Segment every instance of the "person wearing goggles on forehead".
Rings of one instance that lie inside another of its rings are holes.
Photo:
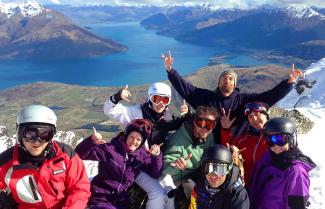
[[[247,192],[243,185],[239,174],[240,174],[239,168],[234,163],[233,165],[232,155],[229,149],[222,145],[215,145],[209,147],[204,150],[201,163],[201,175],[199,180],[192,191],[190,200],[189,209],[198,209],[202,208],[207,209],[249,209],[249,200]]]
[[[141,118],[150,120],[153,125],[151,137],[145,142],[145,146],[149,147],[154,144],[160,144],[165,142],[166,137],[170,131],[173,131],[178,129],[184,121],[188,120],[192,116],[188,110],[188,107],[185,102],[181,107],[182,117],[173,117],[167,110],[171,100],[171,88],[166,84],[161,82],[157,82],[150,85],[148,91],[148,98],[146,103],[126,106],[119,102],[123,100],[129,102],[130,100],[131,94],[127,86],[115,94],[106,99],[104,106],[104,112],[108,117],[121,123],[125,126],[134,119]],[[135,181],[148,195],[147,209],[155,209],[156,205],[153,200],[158,198],[155,191],[160,188],[154,186],[153,179],[145,173],[141,172],[137,177]],[[131,194],[140,194],[134,198],[139,198],[143,192],[136,192],[140,189],[135,185],[131,190]],[[133,205],[137,204],[136,201]]]
[[[261,160],[257,162],[254,168],[251,184],[249,190],[251,205],[251,209],[265,209],[269,208],[276,209],[303,209],[307,208],[309,195],[309,187],[310,185],[309,172],[316,167],[316,164],[307,156],[302,153],[297,146],[296,131],[296,125],[292,120],[282,117],[277,118],[272,118],[265,124],[264,129],[265,138],[268,144],[269,148]]]
[[[224,145],[229,144],[234,146],[238,148],[243,159],[243,170],[242,175],[244,175],[244,179],[246,187],[249,187],[250,183],[250,179],[252,175],[253,168],[256,162],[261,159],[264,154],[267,150],[268,146],[263,134],[263,128],[269,117],[268,112],[268,107],[265,103],[259,102],[250,102],[245,105],[245,114],[249,123],[248,131],[237,137],[233,137],[233,136],[229,128],[231,127],[231,122],[229,114],[223,114],[221,121],[222,128],[221,135],[221,143]]]
[[[80,209],[86,207],[90,194],[90,185],[83,162],[73,150],[70,146],[64,144],[53,140],[53,137],[56,132],[56,124],[57,118],[54,112],[50,108],[40,105],[33,105],[22,108],[17,117],[17,143],[11,148],[0,154],[0,190],[6,190],[11,200],[17,205],[6,208],[33,208],[44,209],[48,208],[59,209]],[[1,201],[0,205],[5,202],[9,204],[10,201]]]
[[[166,147],[163,155],[164,163],[163,174],[160,179],[160,184],[163,185],[163,190],[159,190],[161,198],[157,198],[156,208],[161,209],[166,208],[171,209],[175,208],[175,196],[172,191],[180,186],[185,188],[184,192],[187,199],[189,198],[193,185],[189,179],[194,179],[196,171],[200,166],[203,150],[207,147],[214,144],[214,138],[213,140],[212,130],[215,126],[218,115],[214,108],[206,106],[200,106],[196,108],[195,117],[191,120],[187,121],[166,140]],[[165,200],[167,197],[167,204],[165,208]],[[157,201],[162,199],[162,201]]]
[[[148,151],[144,146],[145,141],[150,137],[152,130],[152,125],[148,120],[142,119],[135,119],[126,127],[124,132],[122,132],[115,137],[108,143],[102,139],[101,134],[97,133],[95,129],[93,135],[85,139],[80,143],[77,146],[75,150],[83,160],[90,160],[99,161],[98,170],[98,174],[93,179],[91,183],[91,189],[92,195],[88,203],[89,209],[126,209],[130,208],[128,194],[127,190],[133,183],[136,177],[141,171],[145,172],[153,178],[157,178],[161,175],[162,169],[162,155],[160,151],[161,144],[159,145],[152,145]]]
[[[215,91],[196,87],[191,84],[180,76],[177,71],[173,67],[173,59],[169,50],[166,56],[163,54],[164,65],[167,72],[168,78],[171,83],[177,92],[194,108],[200,105],[211,105],[216,108],[217,108],[219,113],[222,113],[222,108],[230,112],[231,119],[236,118],[231,128],[232,134],[235,136],[239,136],[247,130],[248,124],[243,111],[246,103],[254,101],[259,101],[267,103],[270,106],[272,106],[288,94],[293,88],[294,83],[302,76],[302,71],[295,69],[293,65],[288,79],[283,80],[273,88],[262,93],[240,93],[238,87],[238,75],[233,69],[227,69],[221,72],[216,84],[217,84]],[[220,127],[215,129],[215,133],[213,133],[219,137],[215,137],[218,141],[220,134]],[[220,141],[216,142],[220,144]]]

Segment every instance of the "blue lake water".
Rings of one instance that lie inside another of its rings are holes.
[[[199,68],[207,65],[211,57],[216,53],[223,54],[228,50],[220,48],[204,47],[176,41],[172,38],[156,35],[154,31],[145,30],[137,23],[110,23],[108,24],[101,24],[91,25],[91,31],[101,36],[110,38],[115,41],[128,46],[128,51],[108,56],[104,56],[93,58],[54,61],[16,60],[6,61],[0,60],[0,89],[3,89],[23,84],[41,81],[93,86],[122,86],[126,84],[131,85],[138,85],[167,79],[166,73],[163,67],[163,63],[161,57],[161,52],[167,52],[170,48],[175,59],[175,68],[179,70],[182,75],[188,74],[193,72]],[[225,61],[233,65],[246,66],[251,66],[262,65],[268,63],[240,54]]]

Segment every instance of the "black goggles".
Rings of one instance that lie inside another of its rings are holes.
[[[230,171],[232,167],[232,165],[230,165],[223,163],[217,163],[209,162],[205,164],[205,175],[209,175],[214,174],[218,176],[226,176]]]
[[[34,125],[25,127],[22,133],[22,139],[28,142],[34,142],[40,140],[47,142],[51,140],[52,139],[54,135],[52,127],[48,126],[45,126]]]
[[[244,112],[246,116],[253,111],[254,112],[263,112],[267,113],[267,109],[266,108],[262,103],[256,102],[249,102],[251,103],[247,103],[245,106],[245,110]]]
[[[270,135],[266,135],[266,139],[268,144],[269,144],[270,147],[275,146],[273,145],[283,146],[287,144],[289,140],[288,139],[289,136],[286,134],[274,134]]]

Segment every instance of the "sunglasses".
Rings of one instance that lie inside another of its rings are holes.
[[[261,103],[257,102],[249,102],[251,103],[247,103],[245,106],[245,110],[244,112],[246,116],[253,111],[256,112],[260,112],[264,111],[267,112],[267,110],[265,106]]]
[[[147,138],[151,135],[152,129],[152,127],[149,121],[145,119],[136,119],[132,121],[131,120],[130,126],[132,126],[138,129],[144,134],[145,134]]]
[[[221,163],[215,163],[209,162],[205,164],[205,175],[209,175],[214,174],[218,176],[226,176],[230,171],[232,167],[232,166],[227,164]]]
[[[271,135],[266,135],[266,138],[267,142],[269,145],[271,147],[275,145],[282,146],[286,145],[288,142],[288,136],[285,134],[275,134]]]
[[[215,127],[216,123],[216,121],[214,120],[212,120],[204,118],[196,118],[195,120],[195,124],[199,127],[204,129],[211,130]]]
[[[25,129],[22,134],[22,137],[24,141],[32,143],[40,140],[44,142],[46,142],[50,141],[53,137],[54,135],[52,130],[51,127],[47,126],[43,127],[36,126],[33,126],[29,127],[25,127]]]
[[[161,103],[165,106],[169,104],[171,99],[169,99],[171,98],[167,96],[155,95],[151,95],[150,97],[150,101],[155,104],[158,105],[160,103]]]

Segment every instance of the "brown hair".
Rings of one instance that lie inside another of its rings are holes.
[[[195,116],[196,118],[203,114],[211,115],[215,117],[217,121],[219,115],[217,111],[214,107],[208,106],[198,106],[196,109]]]

